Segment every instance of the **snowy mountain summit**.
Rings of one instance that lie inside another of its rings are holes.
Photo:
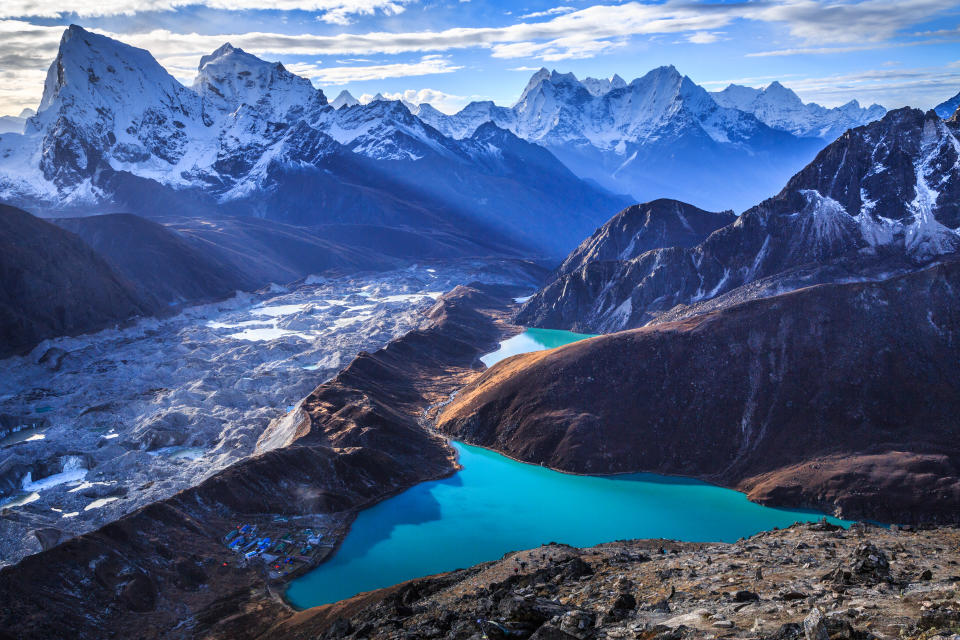
[[[360,104],[358,100],[347,90],[343,90],[330,104],[336,109],[340,109],[342,107],[351,107]]]
[[[848,129],[860,126],[881,118],[887,111],[877,103],[863,109],[855,99],[837,108],[826,108],[814,103],[804,104],[795,92],[775,81],[763,89],[759,89],[732,84],[722,91],[710,94],[718,104],[754,114],[767,125],[803,137],[816,137],[831,141]]]
[[[273,122],[290,121],[302,118],[308,113],[326,105],[327,101],[323,93],[315,88],[308,79],[292,74],[279,63],[269,63],[227,43],[212,53],[201,58],[193,88],[210,106],[222,113],[233,113],[243,106],[255,109],[259,117]]]

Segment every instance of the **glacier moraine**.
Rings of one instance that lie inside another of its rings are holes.
[[[189,307],[171,318],[142,320],[131,326],[90,335],[45,341],[29,354],[0,361],[0,561],[2,567],[41,549],[36,530],[56,529],[63,539],[88,531],[200,481],[254,452],[258,437],[271,422],[288,414],[303,397],[346,365],[361,350],[373,351],[419,324],[425,312],[442,293],[470,280],[494,280],[481,263],[433,268],[419,267],[359,277],[309,278],[299,284],[240,294],[221,302]],[[26,437],[9,432],[13,426],[43,422]]]

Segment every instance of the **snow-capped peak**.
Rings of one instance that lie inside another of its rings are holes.
[[[227,43],[212,53],[201,58],[198,74],[192,87],[212,108],[224,113],[234,113],[242,104],[256,108],[264,118],[271,121],[285,120],[303,113],[305,109],[310,109],[325,104],[326,100],[321,91],[313,87],[309,80],[291,73],[280,63],[267,62]]]
[[[802,107],[802,101],[796,93],[782,85],[779,81],[772,81],[761,93],[772,103],[778,103],[785,106],[792,107]]]
[[[338,96],[330,103],[333,108],[338,109],[342,107],[349,107],[361,104],[348,90],[342,90]]]
[[[438,110],[429,103],[423,103],[418,106],[417,115],[424,121],[429,123],[429,119],[440,117],[441,118],[447,115]]]
[[[44,179],[61,190],[83,191],[83,184],[96,172],[99,161],[106,160],[120,167],[132,162],[151,166],[154,170],[178,164],[188,149],[190,140],[203,135],[203,130],[212,123],[204,118],[201,98],[172,77],[148,52],[71,25],[63,34],[57,56],[48,71],[38,114],[27,121],[27,135],[40,137],[38,167]]]
[[[197,102],[195,97],[178,82],[146,51],[88,31],[76,25],[70,25],[62,36],[57,56],[48,71],[38,112],[42,119],[45,112],[58,105],[58,99],[69,94],[77,108],[77,101],[86,98],[94,100],[99,107],[117,107],[142,105],[154,96],[171,98],[176,102]],[[131,100],[137,96],[144,100]]]
[[[544,82],[549,80],[551,75],[550,71],[544,67],[535,72],[528,82],[521,94],[518,103],[523,102],[529,94]]]
[[[737,109],[754,115],[767,125],[801,137],[813,137],[832,140],[848,129],[859,126],[880,118],[886,113],[884,108],[876,104],[863,109],[855,99],[840,107],[828,109],[815,103],[804,104],[796,93],[775,80],[763,89],[759,89],[731,84],[723,90],[711,94],[714,100],[722,106]]]
[[[588,77],[581,80],[581,84],[593,95],[598,97],[604,95],[614,89],[620,89],[626,87],[626,83],[618,74],[614,74],[611,78],[601,79]]]

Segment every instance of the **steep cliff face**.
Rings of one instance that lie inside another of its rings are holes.
[[[579,473],[645,471],[695,476],[749,491],[752,498],[784,505],[814,507],[847,515],[889,521],[956,521],[960,499],[960,450],[956,443],[953,416],[958,409],[957,367],[960,324],[960,263],[953,261],[881,282],[824,285],[747,303],[681,321],[598,337],[553,350],[522,355],[498,363],[456,397],[439,418],[438,427],[450,436],[497,449],[523,460]]]
[[[123,277],[78,236],[16,208],[0,205],[0,357],[5,357],[31,348],[44,339],[62,335],[73,335],[105,328],[132,318],[157,312],[160,308],[155,298],[145,295],[130,281]]]
[[[770,295],[815,283],[839,280],[880,278],[916,268],[955,252],[960,245],[960,161],[957,122],[942,120],[932,112],[903,109],[888,113],[882,120],[850,131],[821,152],[813,162],[793,177],[777,196],[759,204],[694,247],[658,249],[612,263],[591,262],[561,276],[531,299],[518,316],[522,324],[594,332],[612,331],[642,326],[678,305],[698,305],[725,295],[737,299]]]

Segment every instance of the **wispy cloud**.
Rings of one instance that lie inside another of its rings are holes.
[[[558,15],[541,22],[521,22],[501,27],[456,27],[435,31],[343,33],[335,35],[287,34],[263,32],[211,35],[180,33],[162,29],[119,36],[125,40],[148,49],[160,57],[209,51],[226,40],[255,52],[288,55],[319,55],[364,56],[372,54],[425,53],[477,47],[492,49],[497,57],[530,57],[553,60],[594,55],[615,48],[632,36],[675,34],[686,34],[691,41],[703,43],[716,39],[715,33],[737,19],[783,24],[806,45],[870,43],[883,41],[937,14],[955,8],[955,0],[861,0],[857,2],[819,2],[812,0],[769,0],[762,3],[739,2],[721,3],[667,2],[658,5],[634,2],[612,5],[596,5]],[[280,8],[312,7],[318,11],[343,16],[381,11],[400,12],[408,0],[280,0]],[[258,0],[115,0],[97,3],[81,0],[77,11],[119,12],[134,6],[152,8],[199,2],[218,8],[253,8],[263,3]],[[34,6],[33,13],[58,13],[64,5],[47,0],[6,0],[0,7],[0,17],[22,15]]]
[[[195,69],[194,59],[228,41],[258,55],[273,59],[305,56],[340,59],[413,53],[421,57],[467,49],[486,49],[496,58],[523,61],[553,61],[594,57],[625,46],[638,37],[678,36],[680,41],[710,45],[733,24],[763,23],[776,26],[790,34],[781,48],[748,54],[754,56],[817,55],[906,46],[932,42],[931,37],[953,42],[949,29],[916,33],[916,27],[956,9],[956,0],[765,0],[761,2],[700,2],[692,0],[670,0],[656,3],[634,1],[577,8],[562,6],[525,16],[506,26],[457,26],[438,30],[345,32],[333,34],[256,32],[209,34],[160,29],[130,33],[99,32],[149,50],[180,79],[189,80]],[[24,20],[2,19],[23,16],[60,17],[66,13],[84,16],[120,15],[144,11],[169,11],[192,4],[223,10],[252,10],[266,8],[261,0],[79,0],[69,6],[55,0],[4,0],[0,5],[0,69],[9,74],[42,72],[54,55],[61,27],[34,26]],[[321,20],[340,24],[362,15],[400,13],[418,0],[280,0],[270,4],[270,9],[303,9],[317,12]],[[333,68],[315,64],[319,82],[351,82],[352,74],[365,74],[370,78],[395,77],[399,74],[446,73],[459,67],[452,62],[423,59],[415,62],[346,63]],[[25,79],[16,85],[34,91]]]
[[[291,72],[307,77],[322,84],[335,85],[341,85],[350,83],[393,78],[449,73],[459,70],[461,66],[453,65],[448,58],[438,55],[423,56],[418,62],[388,64],[324,67],[311,64],[292,64],[287,66]]]
[[[461,109],[470,101],[483,98],[483,96],[460,96],[429,88],[410,89],[400,92],[385,92],[380,94],[391,100],[402,100],[410,104],[419,105],[426,103],[443,112],[449,114],[455,113]],[[372,100],[373,96],[365,95],[360,98],[360,102],[365,102],[367,97]]]
[[[518,18],[522,20],[527,19],[546,17],[574,12],[576,8],[568,6],[561,6],[542,11],[534,12],[519,16]]]
[[[395,15],[403,11],[413,0],[273,0],[266,4],[261,0],[77,0],[68,4],[58,0],[4,0],[0,7],[0,18],[60,18],[71,14],[84,18],[126,15],[148,12],[167,12],[190,6],[203,6],[214,9],[233,11],[270,9],[283,11],[296,10],[317,12],[319,21],[341,25],[349,24],[354,16],[372,15],[379,11],[387,15]]]
[[[885,41],[902,34],[910,26],[921,23],[935,15],[956,9],[956,0],[826,0],[789,0],[780,2],[767,2],[744,6],[743,18],[786,25],[793,36],[809,44],[823,44]]]
[[[696,44],[709,44],[715,42],[720,39],[720,34],[711,32],[702,31],[698,31],[688,35],[687,41]]]
[[[960,36],[954,39],[929,39],[909,41],[881,42],[869,44],[842,46],[816,47],[798,47],[746,53],[745,57],[775,57],[805,55],[830,55],[882,49],[891,49],[939,44],[950,42],[960,42]]]

